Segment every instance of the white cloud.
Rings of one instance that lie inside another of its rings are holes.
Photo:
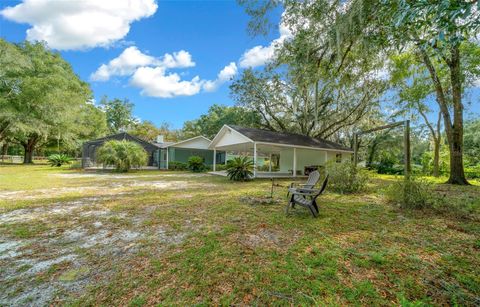
[[[476,80],[473,82],[473,87],[480,88],[480,78]]]
[[[263,46],[256,46],[246,51],[242,56],[239,63],[240,67],[244,68],[261,66],[267,63],[273,58],[274,54],[274,48],[273,44],[265,47]]]
[[[292,33],[282,20],[279,26],[279,30],[280,34],[279,38],[274,40],[267,46],[262,46],[258,45],[244,52],[239,62],[239,66],[243,68],[254,67],[261,66],[266,64],[272,60],[275,54],[275,50],[286,40],[292,38]]]
[[[217,75],[216,80],[204,80],[197,76],[190,80],[183,80],[179,74],[168,72],[172,69],[187,68],[196,66],[189,52],[181,50],[172,54],[168,53],[159,58],[143,53],[135,46],[127,47],[118,57],[111,60],[106,64],[102,64],[90,77],[93,81],[106,81],[115,76],[131,76],[129,84],[140,89],[142,94],[148,96],[162,98],[169,98],[179,96],[191,96],[200,93],[202,90],[210,92],[215,90],[220,86],[235,76],[237,72],[237,64],[233,62],[223,68]]]
[[[153,65],[157,60],[153,57],[142,53],[136,46],[132,46],[127,48],[116,58],[112,60],[107,64],[103,64],[92,74],[90,78],[94,81],[107,81],[111,77],[116,75],[121,76],[130,75],[135,72],[136,68],[143,66]]]
[[[154,14],[158,6],[155,0],[83,0],[71,1],[49,0],[23,0],[23,2],[13,7],[7,7],[0,12],[4,18],[20,23],[26,23],[33,26],[27,30],[27,40],[34,41],[46,41],[49,47],[63,50],[82,49],[100,46],[104,47],[124,38],[129,32],[131,23]]]
[[[178,52],[174,52],[173,55],[167,53],[163,57],[158,65],[167,68],[184,68],[191,67],[195,66],[195,62],[193,62],[191,55],[186,51],[182,50]]]
[[[175,73],[166,74],[165,68],[161,67],[140,67],[135,72],[132,77],[130,82],[133,86],[141,88],[141,94],[154,97],[165,98],[169,98],[177,96],[191,96],[199,93],[204,82],[197,76],[189,81],[182,81],[179,75]]]
[[[236,64],[232,61],[230,64],[226,66],[218,73],[217,78],[217,79],[212,81],[210,80],[205,82],[203,86],[204,90],[210,92],[215,90],[220,86],[226,82],[230,80],[236,75],[238,70]]]
[[[112,60],[107,64],[103,64],[89,77],[94,81],[107,81],[113,76],[125,76],[132,75],[138,67],[155,66],[165,68],[186,68],[195,66],[191,56],[188,52],[183,50],[170,54],[165,54],[162,58],[158,59],[152,56],[142,53],[135,45],[127,48],[116,58]]]

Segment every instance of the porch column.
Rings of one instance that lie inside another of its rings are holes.
[[[167,146],[166,151],[166,168],[168,171],[169,167],[169,149]]]
[[[253,152],[254,156],[253,158],[254,166],[254,178],[256,178],[257,174],[257,147],[255,141],[254,144],[254,154]]]
[[[216,150],[214,147],[213,152],[213,170],[215,173],[216,169]]]
[[[297,160],[296,153],[296,149],[294,146],[293,151],[293,177],[296,177]]]
[[[273,171],[272,170],[272,153],[270,153],[269,158],[269,172]]]

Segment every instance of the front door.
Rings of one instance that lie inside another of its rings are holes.
[[[163,149],[160,149],[159,153],[160,161],[159,168],[162,169],[167,169],[167,148]]]

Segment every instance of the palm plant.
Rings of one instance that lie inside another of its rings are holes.
[[[49,164],[53,167],[54,166],[59,167],[65,164],[69,164],[70,163],[72,159],[68,156],[64,154],[53,154],[49,156],[48,159]]]
[[[227,174],[230,180],[237,181],[245,181],[250,180],[253,176],[253,169],[254,163],[249,157],[245,156],[236,157],[228,162]]]
[[[203,158],[199,156],[190,156],[187,163],[188,169],[189,169],[193,172],[201,172],[205,170],[205,165],[203,161]]]
[[[139,168],[147,164],[147,154],[143,148],[139,145],[133,142],[125,141],[126,140],[120,141],[113,140],[107,142],[101,147],[97,150],[97,161],[104,164],[106,166],[113,166],[119,171],[127,172],[132,168]]]

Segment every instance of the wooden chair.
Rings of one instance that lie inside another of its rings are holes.
[[[287,205],[286,210],[286,214],[289,214],[290,208],[294,208],[297,204],[310,210],[310,211],[314,217],[318,217],[319,211],[318,206],[316,200],[324,191],[327,185],[328,181],[328,175],[327,175],[322,185],[321,189],[318,190],[314,189],[300,188],[296,190],[291,192],[291,196]]]

